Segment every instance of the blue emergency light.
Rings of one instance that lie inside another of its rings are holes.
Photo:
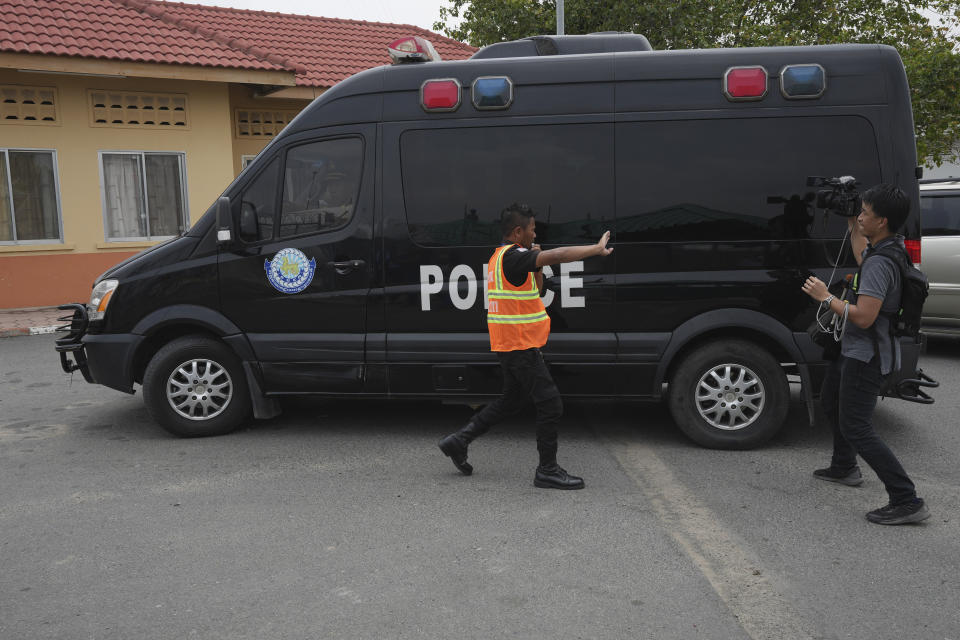
[[[788,99],[807,99],[818,98],[824,93],[826,86],[826,74],[824,68],[818,64],[787,65],[780,73],[782,95]]]
[[[507,76],[487,76],[476,78],[472,85],[472,102],[477,110],[490,110],[505,109],[509,107],[513,100],[513,83]]]

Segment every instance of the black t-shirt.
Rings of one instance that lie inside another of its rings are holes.
[[[503,271],[508,281],[513,285],[517,287],[522,286],[526,280],[530,272],[537,272],[539,269],[536,264],[536,258],[540,251],[538,249],[528,250],[514,245],[503,255]]]

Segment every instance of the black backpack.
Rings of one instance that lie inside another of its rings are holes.
[[[889,244],[877,249],[871,248],[864,257],[861,267],[873,255],[882,255],[894,262],[900,272],[902,293],[898,311],[889,314],[891,342],[899,342],[901,352],[900,367],[892,369],[884,378],[881,390],[881,396],[895,397],[924,404],[933,403],[933,398],[924,392],[921,387],[937,387],[938,383],[925,374],[918,367],[919,356],[924,347],[924,337],[921,331],[922,308],[930,290],[927,276],[914,266],[905,249],[895,244]],[[879,341],[875,333],[875,349],[879,347]],[[859,290],[860,273],[858,272],[856,282]],[[876,323],[872,329],[876,332]]]
[[[922,309],[929,292],[929,283],[925,274],[914,266],[905,249],[895,244],[889,244],[877,249],[871,248],[865,256],[863,262],[875,255],[879,255],[889,258],[898,268],[900,273],[902,294],[899,309],[891,318],[890,327],[891,335],[895,337],[905,336],[918,338],[920,334]],[[860,280],[858,272],[857,283]]]

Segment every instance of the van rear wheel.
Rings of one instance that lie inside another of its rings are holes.
[[[228,433],[239,427],[250,413],[250,398],[244,373],[239,358],[222,342],[205,336],[193,335],[176,339],[161,348],[151,360],[144,375],[143,392],[146,405],[152,418],[168,431],[176,435],[186,437],[216,436]]]
[[[749,449],[766,441],[781,428],[789,408],[789,389],[786,378],[777,360],[759,345],[742,340],[724,340],[703,345],[690,353],[679,363],[669,384],[668,393],[670,410],[679,428],[692,440],[705,447],[723,449]]]

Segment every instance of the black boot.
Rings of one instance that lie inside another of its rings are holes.
[[[459,431],[445,437],[438,442],[439,449],[447,456],[450,457],[455,466],[465,475],[472,475],[473,467],[467,461],[467,454],[468,446],[475,438],[484,433],[487,429],[474,422],[470,422],[468,425]]]
[[[556,463],[550,466],[545,466],[541,465],[537,467],[534,480],[534,485],[539,488],[548,488],[568,490],[583,489],[585,486],[584,480],[579,477],[571,475]]]
[[[557,464],[556,459],[557,446],[555,442],[538,442],[538,448],[540,463],[535,472],[534,485],[539,488],[549,488],[569,490],[584,488],[585,484],[582,478],[568,474],[564,469]]]

